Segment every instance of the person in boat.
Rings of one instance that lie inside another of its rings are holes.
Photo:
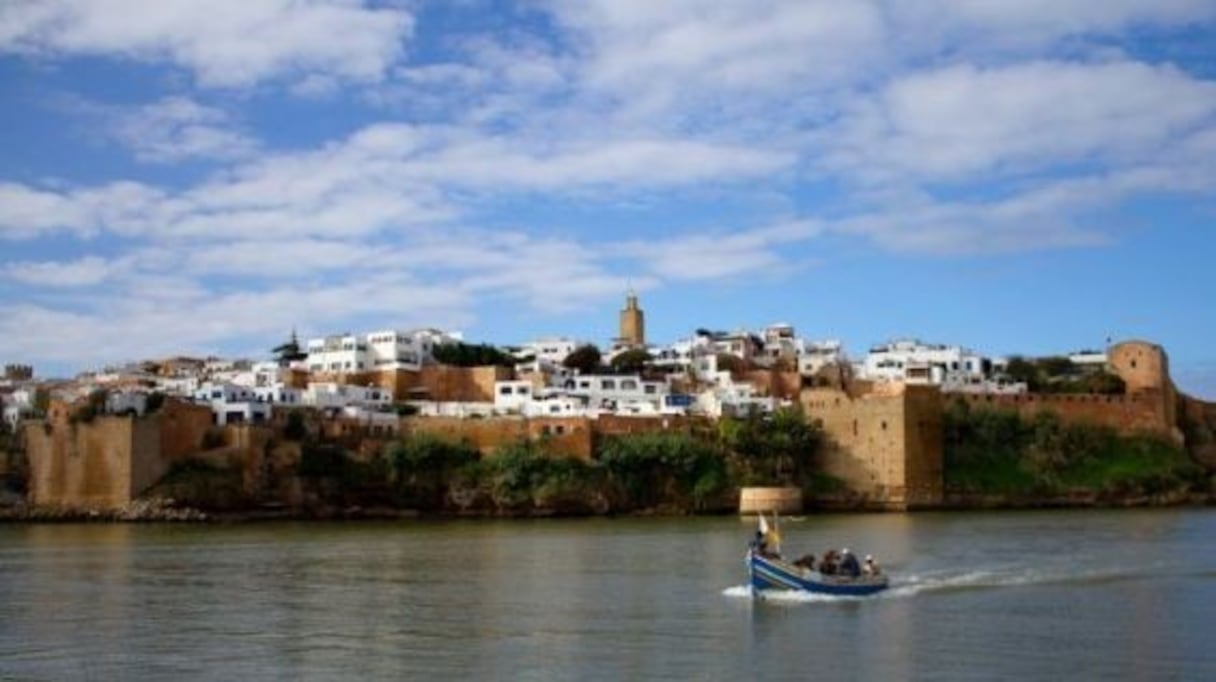
[[[840,573],[847,577],[854,578],[859,577],[861,572],[860,565],[855,555],[852,554],[849,549],[845,548],[841,553],[840,567]]]
[[[836,550],[829,549],[825,554],[821,562],[820,563],[819,570],[822,575],[836,575],[838,566],[837,562],[838,560]]]
[[[877,576],[881,575],[881,571],[877,563],[874,559],[872,555],[867,555],[862,566],[862,574],[868,576]]]
[[[768,535],[758,530],[753,539],[749,544],[753,551],[760,556],[767,558],[780,558],[780,555],[771,549],[768,540]]]
[[[806,554],[793,562],[794,565],[805,569],[812,572],[815,568],[815,556],[812,554]]]
[[[758,553],[764,555],[766,550],[767,546],[763,531],[757,530],[752,540],[749,544],[751,548]]]

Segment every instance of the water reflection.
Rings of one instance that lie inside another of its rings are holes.
[[[888,515],[809,517],[782,525],[787,552],[847,546],[881,556],[897,587],[874,599],[764,602],[722,594],[744,582],[743,548],[753,526],[736,519],[617,520],[232,526],[0,526],[0,677],[75,678],[203,677],[401,679],[446,676],[524,679],[789,678],[835,675],[856,679],[974,679],[978,670],[997,678],[1064,679],[1078,672],[1118,679],[1216,679],[1206,628],[1216,596],[1216,551],[1208,540],[1216,529],[1216,512],[1195,510],[1179,512]]]

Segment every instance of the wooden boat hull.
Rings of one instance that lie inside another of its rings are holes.
[[[764,557],[753,551],[749,551],[747,560],[750,586],[757,591],[800,591],[820,594],[842,596],[866,596],[880,592],[888,588],[888,581],[886,575],[852,578],[820,575],[776,558]]]

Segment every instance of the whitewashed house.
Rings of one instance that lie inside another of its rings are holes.
[[[264,423],[270,420],[272,413],[272,404],[258,400],[258,396],[253,389],[235,384],[207,382],[200,386],[194,395],[195,402],[211,406],[213,414],[213,421],[219,425],[239,423]]]
[[[638,375],[577,375],[566,380],[560,388],[569,396],[582,398],[590,409],[613,411],[619,405],[631,403],[650,402],[657,408],[662,404],[662,399],[669,391],[666,382],[644,380]]]
[[[309,339],[305,347],[308,355],[307,366],[310,371],[322,373],[355,373],[369,371],[418,370],[422,364],[433,361],[433,352],[436,346],[457,342],[463,338],[460,334],[431,329],[422,329],[407,332],[391,330],[377,331],[362,335],[346,334]]]
[[[302,404],[321,409],[338,409],[350,406],[356,406],[377,409],[384,408],[392,404],[392,391],[378,386],[365,386],[347,385],[334,382],[310,382],[301,397]]]
[[[915,339],[903,339],[874,347],[860,364],[856,366],[860,378],[878,382],[901,382],[913,385],[938,385],[945,392],[985,392],[1014,393],[1025,392],[1025,385],[1001,381],[997,377],[1007,362],[1003,359],[993,360],[963,347],[938,344],[927,344]]]

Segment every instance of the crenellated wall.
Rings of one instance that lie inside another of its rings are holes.
[[[952,394],[948,399],[963,400],[976,409],[995,409],[1013,411],[1027,419],[1043,411],[1053,413],[1066,423],[1085,423],[1108,427],[1123,435],[1150,434],[1176,440],[1180,437],[1173,417],[1174,410],[1167,406],[1167,399],[1159,391],[1152,390],[1126,395],[1068,394],[979,395],[975,394]]]

